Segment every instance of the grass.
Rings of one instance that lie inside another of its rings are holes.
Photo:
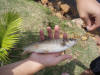
[[[91,36],[87,38],[89,39],[85,41],[82,41],[79,37],[77,40],[77,44],[73,47],[65,51],[67,52],[64,53],[69,54],[73,56],[73,59],[71,61],[67,60],[69,61],[65,61],[59,64],[55,67],[53,67],[47,68],[37,73],[36,75],[56,75],[54,74],[59,75],[61,75],[61,73],[66,72],[70,73],[70,75],[78,75],[84,70],[90,67],[89,66],[89,65],[93,59],[95,59],[98,55],[99,57],[98,48],[99,47],[97,47],[95,42],[92,38]],[[83,36],[87,33],[82,29],[78,28],[77,25],[76,26],[74,22],[73,24],[70,20],[69,22],[73,25],[72,26],[71,28],[69,25],[62,21],[64,26],[61,26],[61,28],[65,31],[63,32],[67,32],[69,36],[69,37],[73,37],[74,35]]]
[[[10,0],[0,0],[0,14],[2,14],[2,13],[7,11],[8,10],[15,10],[20,13],[21,17],[24,19],[23,24],[23,30],[22,31],[30,30],[33,31],[37,31],[35,30],[39,31],[41,29],[38,27],[43,25],[44,27],[44,23],[43,23],[47,18],[46,17],[49,13],[50,15],[50,13],[49,9],[46,8],[40,4],[36,5],[38,4],[31,0],[12,0],[14,1]]]
[[[52,16],[50,10],[47,8],[46,8],[40,4],[35,2],[31,0],[0,0],[0,14],[4,13],[5,11],[13,9],[20,13],[20,14],[24,21],[23,20],[22,30],[20,34],[21,34],[19,42],[11,52],[9,52],[9,58],[11,59],[10,63],[12,63],[23,59],[27,57],[21,57],[22,48],[27,45],[33,42],[35,42],[39,40],[39,30],[42,29],[46,32],[44,33],[47,34],[46,29],[46,24],[49,24],[53,29],[55,25],[56,24],[60,25],[61,29],[69,34],[69,37],[73,37],[74,35],[83,36],[86,34],[84,30],[79,28],[78,28],[76,24],[70,21],[62,20],[61,20],[54,16]],[[54,67],[50,67],[43,70],[35,74],[38,75],[61,75],[62,72],[67,72],[71,74],[69,75],[79,75],[84,69],[88,68],[91,61],[99,55],[98,50],[98,49],[95,42],[94,41],[90,36],[88,39],[89,40],[83,41],[80,38],[78,41],[77,45],[76,45],[72,48],[66,51],[65,53],[70,54],[71,54],[75,59],[72,60],[67,62],[68,61],[65,61],[61,63]],[[67,24],[70,23],[71,25]]]

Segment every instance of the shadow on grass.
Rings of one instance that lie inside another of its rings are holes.
[[[39,32],[34,32],[29,31],[21,33],[19,41],[16,48],[23,48],[23,47],[33,43],[39,41],[40,37],[39,36]]]
[[[26,58],[27,56],[22,57],[21,54],[22,56],[23,49],[24,47],[35,42],[39,41],[40,37],[39,39],[39,32],[34,32],[29,31],[21,33],[19,40],[15,47],[11,50],[10,49],[9,56],[10,60],[11,58],[11,63],[14,62],[21,60]]]
[[[84,69],[88,69],[83,63],[76,59],[72,60],[71,62],[67,63],[66,63],[63,65],[58,65],[54,67],[47,68],[43,70],[36,74],[37,75],[60,75],[65,72],[69,73],[71,75],[75,75],[74,71],[75,73],[75,67],[78,66],[83,69],[86,70]],[[80,73],[78,70],[78,75]]]

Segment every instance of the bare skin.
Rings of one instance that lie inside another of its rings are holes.
[[[96,29],[100,28],[100,3],[99,3],[95,0],[76,0],[77,6],[78,11],[80,16],[83,20],[86,26],[87,30],[91,32],[91,31],[95,31]],[[86,70],[80,75],[94,75],[91,70]],[[100,36],[97,35],[96,40],[97,38],[97,44],[100,45]]]
[[[32,75],[42,69],[46,67],[53,66],[54,66],[60,62],[66,60],[67,59],[71,59],[72,57],[68,55],[64,54],[66,55],[61,55],[61,53],[56,53],[44,54],[32,53],[29,58],[26,59],[15,63],[9,64],[0,68],[0,75]],[[54,36],[56,39],[59,38],[59,26],[55,26],[55,34],[54,35],[56,36]],[[47,28],[48,34],[48,35],[50,38],[51,40],[53,37],[53,35],[50,27]],[[40,39],[43,40],[45,39],[43,31],[41,29],[40,34]],[[64,36],[64,38],[68,38],[66,37]]]
[[[99,3],[95,0],[76,0],[77,4],[77,6],[79,13],[80,16],[83,20],[89,32],[90,31],[91,32],[92,30],[92,32],[99,28],[100,28],[100,3]],[[100,35],[96,35],[97,45],[100,45]]]
[[[80,16],[83,20],[87,26],[88,31],[93,31],[100,27],[100,3],[99,3],[95,0],[76,0],[77,4],[77,8]],[[93,18],[95,20],[93,23]]]

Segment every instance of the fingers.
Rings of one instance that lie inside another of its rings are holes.
[[[53,53],[48,53],[44,54],[44,55],[56,57],[61,55],[62,52],[55,52]]]
[[[96,23],[96,28],[100,27],[100,12],[99,14],[96,18],[95,25]]]
[[[89,26],[86,28],[90,31],[96,30],[96,29],[100,27],[100,17],[98,15],[95,19],[95,23],[91,26]]]
[[[96,30],[96,29],[100,27],[100,19],[99,15],[95,17],[90,18],[92,17],[88,15],[81,15],[80,17],[82,18],[87,27],[87,30],[90,31]]]
[[[94,25],[92,26],[87,26],[88,31],[91,31],[95,30],[100,27],[99,25]]]
[[[54,37],[55,39],[59,39],[60,29],[58,25],[56,25],[54,29],[55,33],[54,32]],[[47,27],[48,36],[51,40],[53,37],[53,35],[51,27]],[[40,31],[40,39],[41,41],[45,40],[44,33],[41,29]],[[65,32],[63,35],[63,39],[67,39],[67,34]]]
[[[96,38],[96,42],[99,47],[100,44],[100,36],[98,35],[96,35],[95,38]]]
[[[54,31],[55,29],[54,37],[55,39],[59,39],[59,30],[60,30],[58,25],[56,25]]]
[[[56,52],[58,53],[52,53],[53,56],[57,56],[56,57],[61,55],[61,52]],[[50,55],[51,57],[51,54]]]
[[[40,40],[43,41],[45,39],[43,30],[40,30]]]
[[[51,40],[53,37],[53,35],[51,27],[47,27],[48,35],[48,36]]]
[[[63,61],[67,59],[71,59],[73,57],[69,55],[64,54],[66,55],[58,56],[57,58],[57,62],[59,62]]]
[[[64,33],[63,35],[63,39],[66,40],[67,40],[67,36],[68,38],[67,33]]]
[[[54,31],[55,29],[54,38],[57,39],[59,38],[59,27],[60,26],[56,25]],[[48,36],[51,40],[53,37],[53,35],[51,27],[47,27]],[[44,40],[45,39],[44,34],[44,33],[41,29],[40,32],[40,40]]]

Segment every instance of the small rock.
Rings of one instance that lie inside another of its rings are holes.
[[[53,6],[52,2],[48,2],[48,6]]]
[[[61,10],[62,8],[63,14],[68,13],[68,12],[70,8],[71,7],[67,4],[61,4],[60,6]]]
[[[60,0],[58,3],[57,1],[57,5],[60,6],[62,2]]]
[[[53,6],[47,6],[50,8],[51,12],[55,12],[55,10]]]
[[[83,36],[82,35],[81,40],[84,41],[88,40],[88,37],[87,36]]]
[[[45,5],[48,3],[48,0],[41,0],[41,2],[44,6]]]
[[[70,27],[72,27],[72,23],[70,22],[65,23]]]
[[[83,20],[79,18],[75,19],[73,19],[72,22],[73,22],[80,28],[82,28],[80,27],[84,25],[84,24]]]

